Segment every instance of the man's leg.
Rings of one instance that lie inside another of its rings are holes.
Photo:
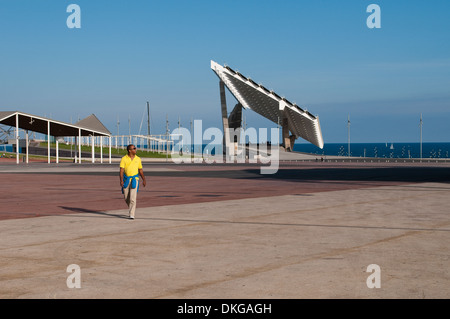
[[[125,200],[128,207],[129,209],[130,203],[130,193],[129,191],[131,187],[131,183],[127,186],[129,187],[123,188],[124,200]]]
[[[129,217],[133,219],[134,219],[135,215],[136,206],[137,192],[137,188],[132,189],[131,187],[131,183],[130,182],[129,191]]]

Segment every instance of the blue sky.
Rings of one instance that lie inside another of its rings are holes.
[[[147,102],[150,102],[152,134],[164,133],[167,114],[171,130],[177,127],[178,117],[183,127],[189,127],[190,119],[203,119],[203,127],[221,127],[218,77],[210,70],[210,60],[228,65],[319,116],[325,143],[347,142],[347,115],[351,120],[352,142],[419,142],[419,116],[423,112],[423,137],[425,142],[450,142],[450,0],[420,1],[330,1],[319,0],[298,1],[235,0],[183,1],[106,1],[84,0],[10,1],[0,0],[0,110],[18,110],[68,122],[94,114],[116,135],[118,117],[120,121],[120,134],[127,134],[129,117],[133,133],[138,133]],[[73,2],[81,7],[81,29],[68,29],[66,7]],[[381,29],[368,29],[366,7],[373,2],[381,7]],[[275,127],[251,111],[245,111],[247,125],[253,127]],[[236,101],[228,94],[228,109],[232,109]],[[141,133],[146,133],[145,121]]]

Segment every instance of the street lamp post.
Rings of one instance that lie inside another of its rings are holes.
[[[350,119],[348,114],[348,121],[347,125],[348,131],[348,157],[350,157],[350,126],[351,124]]]
[[[420,119],[420,125],[419,123],[420,131],[420,158],[422,161],[422,127],[423,125],[422,114],[421,112]]]

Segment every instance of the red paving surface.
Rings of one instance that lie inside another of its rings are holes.
[[[18,162],[17,161],[16,157],[0,157],[0,163],[5,164],[15,164]],[[34,158],[30,157],[29,159],[29,163],[48,163],[48,159],[46,158]],[[64,159],[60,158],[59,161],[59,162],[63,163],[63,162],[67,163],[71,163],[74,161],[70,159]],[[24,163],[24,159],[22,157],[18,160],[20,164]],[[56,161],[53,157],[51,160],[51,163],[56,163]]]
[[[397,181],[381,181],[317,180],[305,180],[274,178],[258,176],[256,167],[254,176],[245,172],[248,168],[224,166],[191,166],[179,168],[188,171],[189,176],[174,176],[163,172],[155,175],[147,174],[147,187],[139,190],[137,207],[146,207],[229,200],[284,195],[289,194],[302,195],[306,196],[310,193],[388,185],[397,185],[402,183]],[[30,173],[26,174],[0,173],[0,219],[10,219],[86,212],[96,213],[110,210],[127,209],[121,193],[118,176],[98,175],[40,174]],[[207,177],[208,171],[215,171],[220,177]],[[203,171],[203,175],[195,176],[196,171]]]

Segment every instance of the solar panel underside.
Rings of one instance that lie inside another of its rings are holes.
[[[223,81],[230,91],[245,109],[250,109],[273,122],[281,124],[282,118],[287,118],[289,131],[294,135],[302,138],[321,148],[323,147],[323,140],[320,126],[318,118],[278,95],[239,73],[228,67],[223,67],[212,61],[211,67],[218,77]]]

